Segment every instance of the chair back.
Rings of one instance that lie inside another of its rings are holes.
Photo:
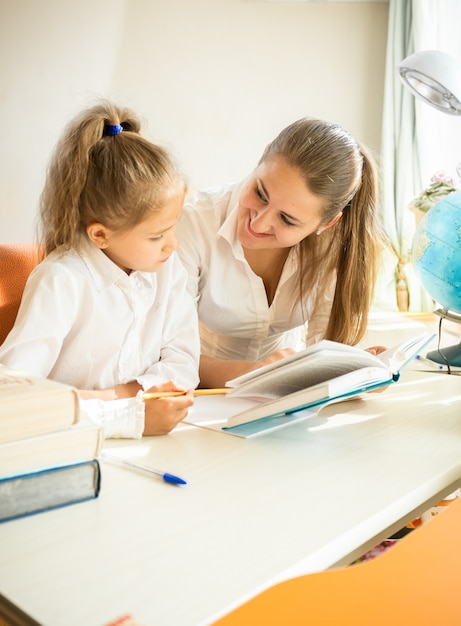
[[[41,259],[39,245],[32,243],[8,243],[0,242],[0,345],[1,345],[13,326],[16,318],[19,307],[26,282],[33,268],[38,264]]]

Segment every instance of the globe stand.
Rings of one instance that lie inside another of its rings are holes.
[[[447,347],[442,348],[439,350],[434,350],[426,354],[426,358],[443,365],[447,365],[455,367],[461,367],[461,341],[460,343]],[[441,317],[440,324],[443,318],[456,323],[461,323],[461,314],[456,313],[444,308],[435,310],[435,313]]]

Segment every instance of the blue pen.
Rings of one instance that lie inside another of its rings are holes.
[[[445,366],[429,359],[428,359],[421,355],[416,355],[416,359],[420,361],[422,363],[428,366],[432,369],[437,370],[445,370]]]
[[[151,475],[153,474],[161,477],[165,482],[176,485],[183,485],[187,484],[187,481],[173,474],[147,466],[139,464],[111,455],[104,451],[101,454],[101,458],[108,461],[121,466],[125,466]]]

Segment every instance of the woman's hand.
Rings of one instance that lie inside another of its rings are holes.
[[[290,348],[282,349],[273,352],[263,359],[257,362],[249,364],[253,366],[248,371],[259,368],[277,361],[287,357],[295,353],[296,351]]]
[[[386,346],[375,346],[367,348],[364,350],[376,356],[380,354],[388,349]]]
[[[387,346],[372,346],[374,347],[370,347],[365,350],[366,351],[376,356],[387,350]],[[380,387],[368,393],[380,393],[384,391],[384,390],[388,388],[388,384],[387,386]]]
[[[226,360],[202,355],[200,361],[200,388],[220,388],[226,386],[226,382],[268,364],[281,359],[295,352],[292,348],[276,350],[260,361]]]
[[[146,393],[166,392],[173,391],[183,392],[184,395],[144,400],[145,406],[145,424],[143,436],[166,435],[180,422],[187,416],[189,407],[193,405],[194,401],[194,390],[190,388],[187,392],[180,388],[171,380],[160,385],[155,386],[146,391]]]

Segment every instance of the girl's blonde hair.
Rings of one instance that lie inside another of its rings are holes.
[[[74,248],[89,224],[98,222],[113,230],[128,230],[144,219],[148,212],[161,210],[166,200],[172,196],[186,191],[186,183],[167,151],[163,148],[150,142],[139,134],[141,125],[137,116],[128,109],[119,107],[112,103],[105,101],[84,111],[70,122],[56,148],[49,165],[45,184],[40,201],[39,238],[47,254],[58,247]],[[117,134],[108,134],[112,126],[117,127]]]
[[[320,299],[324,297],[323,280],[326,285],[336,273],[336,286],[332,308],[325,338],[349,344],[357,344],[365,333],[369,310],[372,300],[381,252],[388,243],[378,202],[378,176],[376,164],[364,146],[360,146],[339,124],[304,117],[283,130],[266,149],[261,162],[278,156],[284,158],[288,164],[299,172],[309,190],[324,199],[324,217],[321,224],[326,225],[341,211],[343,216],[334,225],[317,235],[313,233],[298,244],[299,267],[298,274],[299,291],[296,302],[305,302],[307,293],[317,292]]]

